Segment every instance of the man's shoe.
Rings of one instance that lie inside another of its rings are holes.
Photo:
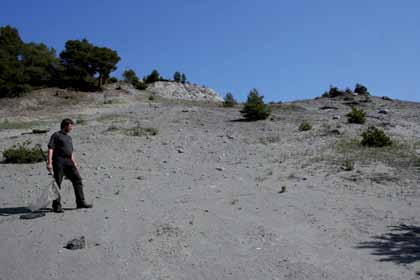
[[[61,205],[57,205],[59,206],[53,207],[53,212],[58,213],[63,213],[64,211]]]
[[[84,202],[80,204],[77,204],[77,207],[78,209],[83,208],[92,208],[93,206],[94,205],[90,204]]]

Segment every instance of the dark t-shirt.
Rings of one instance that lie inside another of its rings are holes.
[[[58,131],[53,134],[52,135],[48,144],[48,148],[53,150],[53,157],[60,157],[69,158],[73,152],[72,138],[68,135],[62,132],[63,131]]]

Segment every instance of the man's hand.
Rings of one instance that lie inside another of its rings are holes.
[[[75,159],[74,153],[72,153],[71,156],[71,160],[73,163],[73,165],[77,168],[75,169],[79,169]]]
[[[46,167],[49,173],[52,174],[54,173],[52,173],[53,169],[52,164],[51,163],[47,163],[47,166]]]

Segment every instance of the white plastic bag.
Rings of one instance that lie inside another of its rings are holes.
[[[52,202],[52,201],[57,199],[61,196],[58,188],[54,179],[53,179],[51,183],[47,186],[45,186],[41,193],[28,207],[31,211],[36,211],[49,206]]]

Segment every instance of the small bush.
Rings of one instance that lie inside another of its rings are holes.
[[[350,159],[346,159],[343,163],[342,169],[345,171],[352,171],[354,169],[354,165],[355,165],[354,161]]]
[[[148,98],[149,101],[154,101],[155,100],[155,96],[154,95],[150,95]]]
[[[264,103],[263,99],[264,97],[259,95],[258,91],[256,89],[252,89],[254,90],[251,90],[248,96],[246,103],[244,103],[243,109],[240,111],[245,119],[252,121],[261,120],[265,119],[270,115],[271,111],[269,107]]]
[[[340,90],[336,87],[330,86],[330,88],[328,92],[324,92],[323,97],[327,97],[332,98],[340,96],[342,96],[346,93],[345,92]]]
[[[150,135],[154,136],[158,134],[158,129],[154,128],[145,128],[138,126],[130,129],[126,129],[125,131],[126,135],[131,136],[138,136],[136,137],[142,136],[146,136]]]
[[[377,128],[373,126],[370,126],[366,131],[362,133],[362,139],[361,143],[363,146],[376,147],[382,147],[392,145],[392,142],[390,138],[384,132],[384,131]]]
[[[356,93],[360,95],[370,95],[370,94],[365,86],[364,86],[360,84],[356,84],[354,91]]]
[[[33,163],[40,162],[44,161],[44,157],[43,153],[39,148],[35,147],[31,148],[29,147],[30,141],[25,141],[25,142],[15,145],[8,149],[4,151],[3,152],[3,157],[5,158],[5,162],[8,163],[16,163],[20,164],[29,163]]]
[[[122,76],[123,76],[125,82],[135,85],[133,84],[139,80],[134,70],[130,69],[124,71]]]
[[[312,124],[311,126],[310,122],[306,121],[304,121],[300,124],[299,129],[299,131],[307,131],[312,129]]]
[[[134,83],[133,84],[134,87],[138,90],[146,90],[147,88],[147,84],[142,81],[139,80]]]
[[[346,115],[348,117],[348,121],[349,123],[364,124],[366,120],[365,118],[366,114],[363,110],[360,110],[354,107],[353,107],[351,112]]]
[[[234,107],[237,103],[237,102],[234,98],[232,94],[233,93],[228,92],[227,94],[226,92],[226,95],[224,99],[223,106],[226,107]]]

